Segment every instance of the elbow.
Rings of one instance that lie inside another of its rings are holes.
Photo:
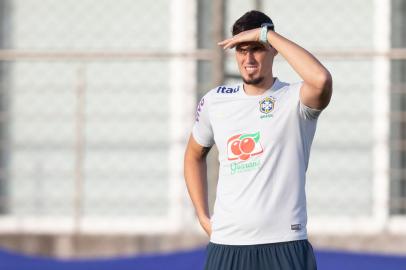
[[[326,91],[331,91],[332,87],[332,77],[329,71],[327,70],[325,70],[318,75],[317,82],[318,86],[317,88],[322,90],[323,92]]]
[[[312,86],[315,95],[321,98],[322,97],[326,98],[327,96],[331,96],[333,80],[331,75],[329,71],[328,70],[324,70],[312,78],[314,79],[312,84],[308,84]]]
[[[332,77],[329,71],[326,70],[321,79],[320,91],[319,96],[320,94],[321,108],[323,109],[327,107],[330,102],[332,94],[332,88],[333,82]]]
[[[333,81],[330,73],[327,69],[323,69],[318,72],[312,74],[308,81],[304,80],[313,90],[314,95],[320,96],[325,95],[330,92],[331,92],[332,88]]]
[[[322,109],[321,110],[326,108],[330,102],[332,94],[332,88],[333,82],[332,77],[329,71],[326,70],[315,76],[315,82],[312,87],[313,88],[313,92],[312,96],[314,97],[314,100],[317,100],[317,104],[314,108],[318,109]]]

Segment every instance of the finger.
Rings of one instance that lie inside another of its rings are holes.
[[[239,42],[233,41],[232,41],[228,43],[222,48],[227,49],[231,49],[235,47],[238,43]]]
[[[222,46],[232,41],[232,38],[228,38],[230,39],[226,39],[220,42],[218,42],[218,45]]]
[[[227,45],[229,43],[223,43],[221,44],[217,44],[224,49]]]
[[[233,47],[234,46],[229,43],[221,45],[220,45],[224,50],[228,49]]]
[[[222,47],[224,50],[228,48],[228,44],[224,44],[219,46]]]

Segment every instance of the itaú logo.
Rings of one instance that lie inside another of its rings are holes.
[[[238,86],[234,88],[230,87],[223,86],[219,86],[216,91],[216,93],[229,94],[236,93],[238,92],[240,87]]]
[[[255,133],[245,134],[238,134],[233,136],[228,139],[227,144],[227,152],[228,160],[240,160],[244,161],[250,159],[250,157],[263,153],[263,149],[259,141],[260,139],[260,131]]]

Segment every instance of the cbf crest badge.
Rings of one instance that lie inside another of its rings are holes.
[[[275,99],[272,97],[265,97],[265,98],[259,101],[259,109],[262,114],[260,117],[261,119],[273,117],[274,116],[270,113],[274,110],[275,106]]]
[[[268,115],[274,110],[275,104],[275,99],[272,97],[266,97],[260,101],[259,102],[260,108],[259,108],[261,113]],[[261,118],[263,118],[262,115]]]

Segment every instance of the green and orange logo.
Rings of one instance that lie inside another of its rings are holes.
[[[228,160],[240,160],[245,161],[249,159],[253,156],[261,154],[264,151],[259,141],[260,139],[260,131],[255,133],[247,134],[238,134],[233,136],[228,139],[227,144],[227,152]]]

